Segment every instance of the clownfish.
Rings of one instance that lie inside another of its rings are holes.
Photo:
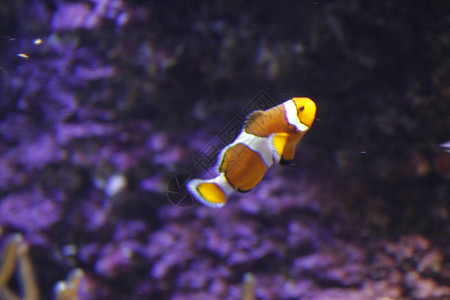
[[[207,206],[215,208],[223,207],[226,203],[228,195],[235,191],[243,193],[250,191],[260,182],[269,168],[273,165],[279,163],[283,165],[288,165],[293,161],[295,153],[295,147],[313,124],[316,112],[316,105],[310,98],[295,97],[265,111],[259,110],[255,111],[248,115],[241,131],[234,141],[223,149],[220,153],[217,166],[218,176],[209,180],[195,179],[191,180],[186,183],[187,188],[198,201]]]

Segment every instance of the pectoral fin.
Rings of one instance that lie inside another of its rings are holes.
[[[288,141],[289,137],[290,136],[286,133],[276,133],[272,138],[273,145],[276,150],[280,156],[281,157],[283,157]]]
[[[279,153],[280,159],[279,163],[282,165],[292,165],[294,160],[295,152],[295,147],[302,137],[302,135],[293,137],[287,133],[277,133],[272,137],[273,145],[277,152]]]

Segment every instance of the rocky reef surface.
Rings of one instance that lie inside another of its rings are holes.
[[[254,292],[255,299],[448,299],[450,295],[449,203],[450,155],[438,146],[450,139],[450,68],[447,0],[411,4],[390,0],[371,2],[351,0],[335,1],[288,1],[278,4],[214,1],[206,3],[105,0],[68,1],[42,0],[0,2],[0,221],[2,250],[8,238],[20,232],[29,249],[42,299],[51,299],[54,285],[76,267],[85,273],[78,299],[240,299],[243,275],[252,272],[256,282]],[[174,179],[208,175],[218,149],[228,140],[220,134],[235,129],[233,120],[241,121],[247,109],[261,103],[279,103],[293,96],[307,96],[317,101],[317,120],[298,148],[294,166],[273,168],[259,187],[250,193],[233,196],[224,208],[216,211],[191,201],[183,189],[172,191]],[[9,285],[17,290],[17,282]]]

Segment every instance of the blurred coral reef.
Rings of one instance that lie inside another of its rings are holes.
[[[1,248],[0,292],[36,289],[40,299],[244,299],[450,299],[449,204],[450,154],[438,145],[450,140],[450,69],[447,0],[438,0],[412,4],[389,0],[370,2],[356,0],[265,3],[252,4],[240,1],[170,2],[106,0],[65,1],[61,0],[1,1],[0,6],[0,203]],[[298,149],[294,167],[275,167],[258,188],[249,193],[232,197],[221,211],[196,205],[183,208],[173,205],[166,196],[168,183],[177,172],[205,173],[195,165],[195,157],[262,89],[278,103],[294,96],[309,96],[318,103],[317,121]],[[23,256],[14,249],[25,245],[36,276],[33,283],[13,266],[23,264]],[[14,271],[21,274],[17,282],[7,282]]]

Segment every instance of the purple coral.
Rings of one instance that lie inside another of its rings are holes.
[[[4,197],[0,203],[0,224],[4,226],[11,226],[16,229],[31,232],[44,231],[54,224],[59,221],[61,212],[61,204],[52,199],[50,199],[37,190],[33,190],[31,191],[14,194]]]

